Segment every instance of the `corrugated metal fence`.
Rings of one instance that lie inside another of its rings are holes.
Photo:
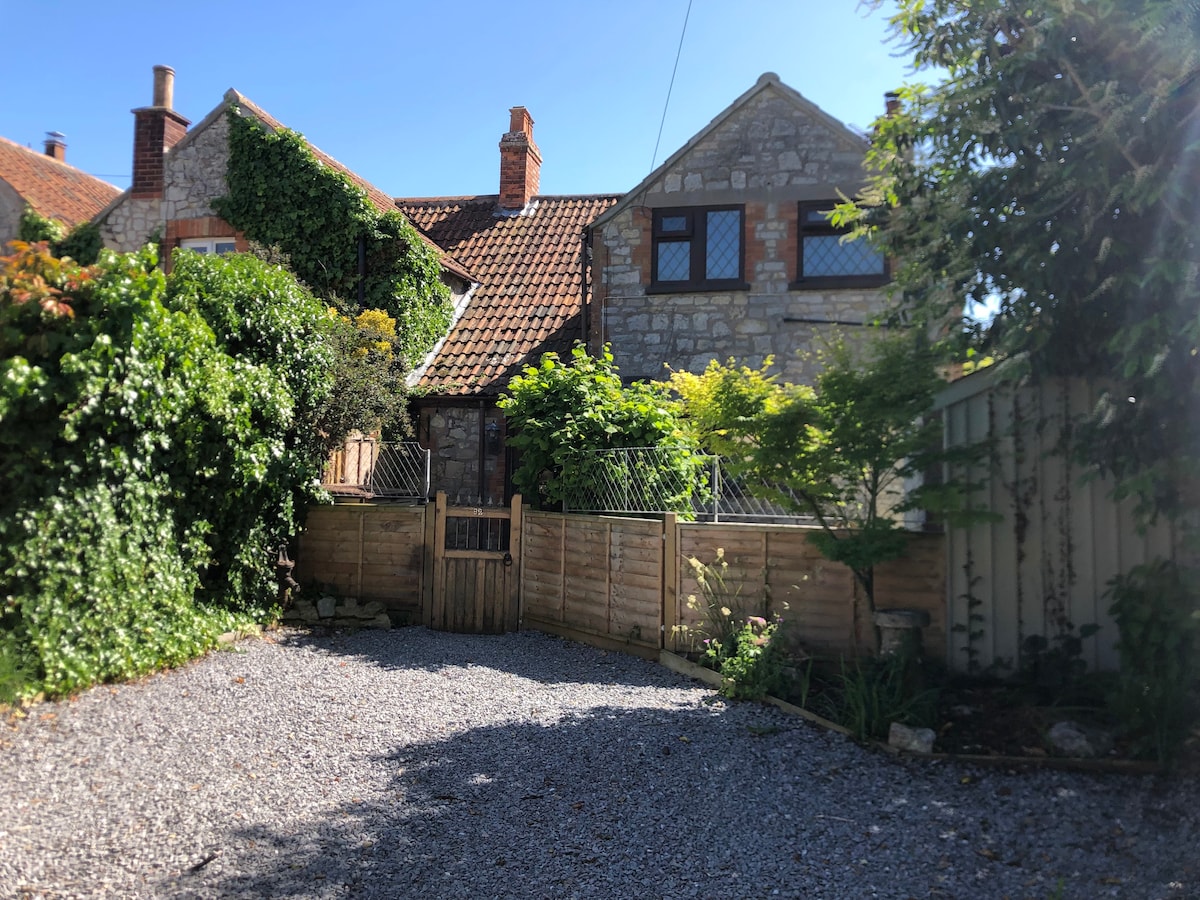
[[[954,668],[965,669],[972,660],[982,669],[996,664],[1002,670],[1021,665],[1021,647],[1030,636],[1043,636],[1051,642],[1086,625],[1100,625],[1099,633],[1083,642],[1083,660],[1092,668],[1115,669],[1117,630],[1107,612],[1106,585],[1112,577],[1154,557],[1171,557],[1177,537],[1166,523],[1140,533],[1130,503],[1110,500],[1111,483],[1103,479],[1083,480],[1084,471],[1058,450],[1070,422],[1091,411],[1098,398],[1099,388],[1081,379],[1060,379],[1033,387],[1017,387],[1005,382],[999,366],[967,377],[946,388],[940,399],[947,445],[955,447],[992,440],[990,462],[964,474],[985,485],[977,500],[1002,516],[1002,520],[948,533],[950,660]]]

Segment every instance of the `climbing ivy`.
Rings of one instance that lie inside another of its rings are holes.
[[[58,257],[69,257],[82,265],[92,265],[97,261],[103,243],[98,224],[91,222],[83,222],[70,229],[62,222],[54,218],[43,216],[27,206],[19,220],[17,239],[27,243],[48,242],[51,255]]]
[[[14,255],[0,258],[0,471],[6,476],[0,498],[0,696],[41,690],[57,695],[181,662],[212,646],[223,630],[271,617],[277,588],[273,564],[277,545],[295,535],[325,458],[327,440],[317,425],[334,386],[338,349],[327,309],[284,270],[243,254],[225,257],[180,251],[168,276],[159,268],[152,248],[121,256],[106,251],[95,267],[49,256],[47,245],[16,242]]]
[[[409,367],[419,360],[449,328],[452,312],[449,290],[440,278],[440,263],[436,250],[423,241],[413,226],[396,210],[379,210],[345,174],[322,164],[302,136],[287,129],[272,130],[232,108],[228,111],[230,152],[227,171],[228,195],[213,202],[216,211],[250,240],[282,250],[289,257],[291,270],[321,298],[358,313],[361,309],[382,309],[396,319],[400,350]],[[360,304],[359,241],[364,243],[365,270]]]

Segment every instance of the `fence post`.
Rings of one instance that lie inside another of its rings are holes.
[[[522,620],[523,590],[522,577],[523,567],[522,544],[523,512],[521,494],[515,493],[511,499],[509,526],[509,552],[512,562],[511,586],[507,602],[505,629],[520,630]],[[511,609],[511,617],[507,614]]]
[[[673,512],[667,512],[663,519],[663,595],[660,607],[661,622],[660,627],[660,649],[673,648],[674,642],[673,629],[678,620],[679,550],[678,515]]]
[[[434,549],[436,529],[436,506],[434,500],[428,500],[424,508],[424,546],[422,576],[422,600],[421,623],[427,627],[432,626],[432,618],[434,582]]]
[[[719,514],[721,491],[720,456],[714,455],[712,458],[712,466],[713,474],[711,479],[713,487],[713,523],[719,523]]]

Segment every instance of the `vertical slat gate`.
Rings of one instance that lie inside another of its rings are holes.
[[[468,633],[505,633],[519,628],[518,585],[521,500],[517,494],[508,508],[448,506],[446,495],[439,491],[435,498],[432,548],[429,552],[432,562],[431,590],[426,597],[424,623],[435,630]]]

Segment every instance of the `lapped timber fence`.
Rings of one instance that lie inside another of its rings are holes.
[[[306,591],[324,591],[381,604],[393,622],[419,622],[441,630],[496,633],[528,627],[652,658],[663,648],[684,650],[701,614],[687,605],[689,596],[700,596],[690,559],[712,564],[721,550],[730,605],[739,614],[782,618],[789,640],[816,654],[865,652],[873,646],[873,627],[849,569],[822,558],[808,539],[815,529],[792,525],[683,522],[672,514],[652,519],[522,510],[519,496],[508,508],[453,507],[440,494],[434,503],[408,507],[391,504],[348,504],[313,508],[299,544],[297,577]],[[913,533],[907,555],[876,569],[876,597],[879,606],[924,609],[931,615],[923,640],[930,656],[945,657],[946,578],[943,535]]]

